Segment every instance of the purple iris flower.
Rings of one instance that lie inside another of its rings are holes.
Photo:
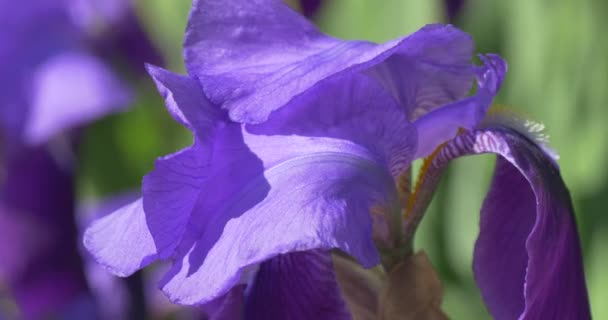
[[[89,42],[93,37],[91,26],[81,25],[82,15],[75,11],[77,0],[30,0],[17,4],[3,1],[0,19],[0,85],[3,89],[0,101],[0,276],[7,283],[25,319],[37,319],[60,313],[67,317],[74,310],[83,310],[81,301],[88,300],[88,290],[77,244],[77,230],[74,218],[73,153],[76,138],[72,130],[104,115],[122,110],[129,104],[132,93],[101,58],[94,54]],[[124,10],[130,8],[129,2],[122,1]],[[113,10],[122,16],[124,11]],[[94,17],[98,23],[105,20]]]
[[[173,259],[173,266],[161,283],[168,296],[177,303],[218,305],[217,298],[230,301],[242,284],[253,283],[244,311],[262,317],[283,296],[285,310],[277,309],[275,316],[290,314],[304,318],[320,313],[331,319],[345,314],[332,273],[328,250],[338,248],[357,258],[365,266],[372,267],[381,261],[374,245],[369,207],[382,203],[398,211],[400,206],[395,182],[415,157],[424,156],[462,127],[473,127],[483,116],[499,86],[505,69],[501,59],[490,55],[482,68],[471,64],[472,42],[469,36],[450,26],[431,25],[408,37],[380,45],[359,41],[340,41],[321,34],[308,21],[277,1],[194,1],[185,42],[185,54],[190,76],[179,76],[155,67],[148,68],[175,119],[193,131],[196,143],[181,152],[157,160],[156,169],[144,178],[142,199],[96,222],[85,235],[85,246],[115,274],[126,276],[155,260]],[[311,281],[318,292],[303,292],[299,300],[280,293],[306,284]],[[278,287],[262,278],[283,273],[285,282]],[[480,88],[474,96],[466,97],[477,74]],[[276,299],[264,299],[266,292],[276,292]],[[319,307],[313,310],[305,307],[309,304]]]
[[[148,68],[173,118],[193,132],[194,145],[177,153],[157,159],[155,169],[144,178],[141,199],[95,222],[84,235],[85,247],[113,273],[125,277],[159,259],[173,262],[160,286],[172,301],[182,304],[202,304],[213,319],[350,319],[334,275],[330,249],[340,249],[368,268],[380,264],[381,258],[375,246],[396,243],[394,226],[404,208],[400,183],[413,159],[437,154],[438,146],[459,136],[458,132],[476,132],[502,82],[507,65],[496,55],[482,56],[483,66],[470,64],[473,47],[470,36],[450,26],[430,25],[411,35],[380,45],[362,41],[341,41],[322,34],[304,18],[278,1],[268,0],[194,1],[186,33],[185,54],[188,75],[177,75],[154,66]],[[579,263],[581,258],[569,255],[579,247],[571,231],[564,253]],[[526,299],[547,291],[545,281],[535,287],[527,285]],[[378,205],[390,213],[378,222],[369,213]],[[498,301],[506,297],[490,289],[488,296]],[[478,86],[475,95],[467,96],[475,78]],[[572,218],[564,218],[565,224],[572,231]],[[537,308],[537,297],[526,310]],[[535,261],[528,259],[528,272]],[[520,299],[525,286],[520,283]]]

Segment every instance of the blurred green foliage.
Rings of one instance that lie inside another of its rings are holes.
[[[603,159],[607,159],[608,111],[604,106],[608,100],[608,43],[606,39],[608,2],[600,0],[517,0],[505,1],[469,0],[453,23],[474,36],[478,53],[497,52],[509,62],[509,72],[497,101],[545,124],[551,137],[551,144],[561,155],[560,165],[565,180],[571,190],[578,216],[594,318],[608,320],[608,277],[602,276],[608,261],[608,251],[602,246],[608,243],[608,217],[603,213],[608,197],[607,168]],[[479,210],[489,182],[493,164],[493,156],[459,159],[451,165],[418,235],[417,246],[426,250],[441,274],[446,289],[444,307],[453,319],[489,319],[474,282],[471,267],[473,246],[478,232]],[[99,122],[86,132],[81,153],[79,190],[83,197],[99,197],[139,187],[142,176],[150,170],[156,157],[176,151],[191,142],[188,132],[174,123],[162,106],[162,100],[153,87],[151,80],[143,79],[137,87],[139,94],[133,110]],[[336,37],[382,41],[413,32],[427,23],[446,22],[442,0],[328,0],[315,20],[322,30]],[[140,0],[137,13],[167,60],[167,67],[175,71],[184,71],[181,47],[190,1],[160,0]]]

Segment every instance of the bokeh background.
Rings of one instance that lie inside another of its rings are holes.
[[[340,38],[369,40],[379,42],[413,32],[425,24],[434,22],[451,23],[473,35],[478,53],[500,53],[509,62],[509,72],[496,102],[545,125],[553,148],[559,153],[562,173],[573,197],[584,253],[587,280],[594,319],[608,319],[608,249],[608,215],[604,213],[608,198],[608,124],[608,43],[605,34],[608,29],[608,2],[603,0],[509,0],[478,0],[456,1],[431,0],[324,0],[312,18],[323,31]],[[76,177],[78,197],[83,201],[91,201],[139,189],[143,175],[152,169],[155,157],[173,152],[191,143],[190,135],[169,117],[151,80],[144,78],[137,83],[137,96],[131,110],[102,119],[85,130],[79,151],[79,165]],[[454,319],[489,319],[474,282],[471,267],[473,246],[478,232],[479,209],[488,186],[494,160],[491,155],[456,160],[451,166],[442,183],[418,235],[416,246],[426,251],[441,275],[445,285],[444,309]],[[136,0],[137,15],[144,28],[164,57],[169,70],[184,72],[181,45],[190,3],[186,0]],[[289,1],[295,8],[300,5],[298,1]]]

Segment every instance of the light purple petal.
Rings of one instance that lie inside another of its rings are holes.
[[[161,259],[169,258],[172,254],[181,240],[181,236],[184,234],[194,206],[204,183],[207,179],[205,162],[200,159],[205,159],[205,151],[198,142],[194,145],[175,154],[158,159],[155,164],[155,169],[144,177],[142,190],[143,194],[143,205],[146,215],[147,228],[153,237],[156,249]]]
[[[246,267],[254,265],[281,253],[319,248],[340,248],[358,258],[361,263],[369,267],[378,263],[378,257],[371,239],[371,223],[368,211],[373,204],[388,202],[394,187],[391,178],[364,149],[347,142],[325,138],[258,136],[241,133],[236,125],[228,125],[224,131],[216,133],[213,163],[207,170],[209,178],[201,190],[201,196],[193,212],[189,227],[177,253],[180,256],[165,279],[164,290],[173,301],[185,304],[204,303],[225,292],[239,281]]]
[[[475,95],[465,99],[451,103],[425,114],[414,122],[419,136],[418,148],[415,158],[421,158],[426,156],[433,152],[440,144],[452,138],[457,134],[459,129],[471,129],[477,126],[485,117],[486,113],[499,89],[507,69],[506,63],[503,59],[496,55],[490,55],[482,58],[485,64],[477,70],[478,76],[478,90]]]
[[[201,143],[195,142],[192,146],[174,154],[160,158],[156,161],[155,169],[144,178],[143,189],[143,199],[100,220],[91,226],[85,235],[85,245],[100,263],[104,264],[113,272],[119,275],[128,275],[156,259],[165,259],[171,256],[185,231],[186,225],[202,184],[205,180],[204,171],[208,156]],[[192,129],[196,128],[197,140],[207,140],[204,133],[212,131],[212,120],[215,114],[204,97],[198,83],[188,77],[176,75],[157,67],[148,66],[148,70],[156,82],[161,94],[165,99],[169,111],[177,121]],[[115,246],[131,247],[133,243],[141,244],[144,248],[135,248],[136,252],[113,250]],[[130,225],[114,221],[132,220]],[[126,235],[123,237],[114,237],[116,233]]]
[[[86,250],[83,250],[84,260],[83,264],[85,269],[88,283],[93,296],[95,300],[103,302],[103,307],[98,310],[101,319],[113,319],[120,320],[126,318],[132,298],[129,292],[127,281],[116,277],[110,273],[102,265],[98,264]],[[106,216],[123,207],[132,203],[140,198],[139,192],[130,191],[115,195],[101,200],[87,201],[79,206],[78,215],[77,213],[79,228],[82,235],[91,222]]]
[[[143,186],[143,201],[149,228],[154,238],[161,259],[165,259],[171,256],[181,240],[192,211],[204,183],[207,179],[207,168],[211,155],[210,137],[219,123],[219,109],[212,107],[204,96],[197,81],[187,76],[178,75],[154,66],[148,65],[147,69],[154,80],[160,93],[164,97],[168,110],[174,118],[194,132],[196,136],[194,145],[173,155],[160,158],[156,161],[155,170],[144,177]]]
[[[417,98],[398,96],[398,100],[407,102],[407,113],[417,113],[416,108],[431,108],[447,99],[458,98],[466,94],[472,73],[470,61],[472,50],[472,41],[468,35],[450,26],[430,25],[407,37],[378,45],[363,41],[341,41],[322,34],[308,21],[280,1],[270,0],[231,0],[227,1],[199,0],[193,3],[185,39],[185,58],[189,73],[199,78],[206,93],[212,102],[230,111],[231,120],[247,123],[258,123],[264,121],[271,112],[285,105],[293,98],[334,75],[343,72],[358,72],[381,63],[390,57],[387,68],[398,65],[397,73],[379,71],[380,77],[398,75],[399,71],[415,72],[411,77],[425,76],[433,83],[432,87],[438,91],[431,94],[425,89]],[[404,79],[387,79],[386,84],[390,86],[403,84]],[[429,102],[412,104],[412,100],[423,99],[427,94],[432,97]],[[439,73],[439,80],[434,80]]]
[[[475,277],[491,314],[497,319],[590,319],[590,312],[584,275],[581,252],[570,195],[552,159],[537,145],[522,134],[505,127],[489,127],[482,130],[473,131],[458,136],[444,148],[437,157],[436,164],[460,155],[492,152],[500,155],[491,189],[482,209],[479,237],[476,244],[474,256]]]
[[[375,79],[364,75],[354,75],[337,76],[323,86],[319,86],[296,98],[286,107],[273,113],[266,123],[246,126],[249,132],[260,135],[293,135],[313,137],[326,137],[351,141],[366,148],[379,157],[381,162],[390,170],[394,177],[398,177],[402,172],[410,166],[417,141],[417,134],[400,107],[389,93],[385,91]]]
[[[188,76],[179,75],[153,65],[148,64],[146,67],[150,75],[153,79],[161,96],[165,99],[165,103],[169,112],[176,121],[193,131],[201,141],[207,141],[209,135],[213,132],[214,128],[222,118],[220,110],[211,105],[205,96],[199,83],[194,79]]]
[[[104,266],[113,273],[119,276],[125,277],[146,266],[157,258],[157,252],[153,237],[148,229],[142,206],[142,200],[140,199],[106,216],[97,220],[84,232],[84,246],[89,251],[96,261]]]
[[[177,76],[151,70],[175,117],[195,129],[198,140],[207,140],[203,147],[191,149],[193,162],[170,161],[170,169],[157,168],[152,174],[157,181],[146,178],[144,185],[144,201],[148,225],[157,245],[168,254],[179,243],[173,254],[174,265],[163,281],[164,290],[173,301],[185,304],[207,303],[224,294],[246,277],[249,269],[279,254],[319,248],[326,249],[339,248],[351,254],[368,267],[378,263],[378,257],[371,238],[371,221],[367,210],[374,204],[395,201],[395,191],[390,169],[408,164],[415,148],[415,133],[396,103],[386,94],[382,96],[374,79],[364,76],[332,82],[324,87],[331,92],[315,92],[292,106],[294,114],[276,113],[264,124],[249,128],[217,117],[218,109],[205,100],[186,99],[182,94],[196,89],[189,78]],[[215,124],[192,119],[211,119],[216,117]],[[322,126],[312,126],[318,119],[326,121]]]
[[[92,56],[82,53],[70,52],[49,59],[39,67],[33,77],[33,100],[24,130],[24,138],[27,142],[35,144],[43,142],[64,129],[80,125],[107,114],[124,108],[130,99],[130,95],[122,84],[102,63]]]
[[[422,47],[424,51],[419,52],[417,56],[413,56],[408,52],[401,52],[390,57],[381,63],[371,68],[368,73],[378,78],[391,93],[403,108],[409,120],[413,121],[433,110],[442,106],[464,98],[469,92],[473,83],[475,70],[471,63],[473,48],[473,40],[465,33],[452,31],[447,27],[434,26],[436,34],[427,31],[432,27],[428,26],[406,38],[407,43]]]
[[[256,319],[279,320],[285,319],[302,320],[312,319],[327,320],[352,319],[342,298],[340,290],[334,274],[332,259],[329,252],[317,250],[313,251],[296,252],[277,256],[261,264],[252,286],[248,291],[246,314],[248,319]]]

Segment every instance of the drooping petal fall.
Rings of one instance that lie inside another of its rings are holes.
[[[245,311],[246,319],[250,320],[265,319],[269,320],[292,319],[296,320],[301,319],[352,319],[341,296],[339,287],[334,275],[332,259],[329,252],[316,250],[314,251],[295,252],[277,256],[261,264],[249,295]]]
[[[475,277],[490,313],[497,319],[545,319],[549,318],[580,319],[591,319],[581,254],[574,213],[569,193],[551,156],[526,136],[510,128],[502,126],[489,126],[483,129],[468,132],[457,137],[443,148],[433,162],[434,166],[441,167],[449,160],[459,156],[486,153],[494,153],[499,155],[491,188],[482,208],[479,237],[475,245],[474,262]]]

